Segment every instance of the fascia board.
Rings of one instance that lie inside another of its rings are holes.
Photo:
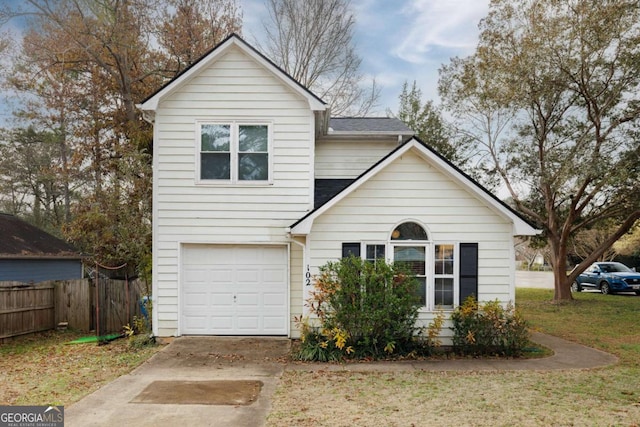
[[[263,56],[253,49],[248,49],[242,44],[238,44],[244,51],[246,53],[266,68],[277,78],[284,84],[304,98],[308,101],[310,109],[314,111],[323,111],[327,109],[327,105],[316,98],[310,95],[308,91],[304,90],[302,86],[298,84],[290,77],[272,63],[265,60]]]
[[[399,135],[408,136],[413,136],[416,134],[413,132],[408,132],[386,131],[330,131],[326,134],[329,136],[357,136],[361,137],[374,136],[395,136]]]
[[[459,184],[491,209],[498,215],[512,222],[514,235],[533,235],[540,234],[541,230],[537,230],[490,195],[488,191],[453,167],[446,161],[438,156],[416,139],[412,138],[393,152],[391,154],[362,175],[347,188],[323,205],[309,214],[291,227],[291,235],[306,235],[310,233],[314,220],[347,196],[396,159],[412,149],[417,151],[424,159],[432,164],[439,170]]]
[[[142,103],[139,108],[144,111],[154,111],[156,110],[161,99],[174,92],[200,72],[203,69],[207,67],[218,58],[232,45],[236,45],[234,38],[229,38],[210,53],[202,60],[196,63],[177,77],[151,97]]]
[[[450,165],[450,164],[427,149],[419,143],[416,147],[422,155],[430,160],[442,172],[449,176],[483,202],[491,209],[500,216],[511,221],[514,227],[514,235],[536,235],[541,233],[541,230],[537,230],[517,215],[507,208],[500,202],[490,195],[487,190],[461,173]]]
[[[202,60],[196,63],[155,94],[141,104],[139,104],[139,108],[144,111],[155,111],[161,99],[169,95],[178,89],[187,82],[200,73],[202,69],[207,67],[214,62],[233,46],[240,48],[246,54],[255,60],[259,63],[283,83],[307,101],[311,110],[316,111],[323,111],[327,109],[327,105],[313,96],[290,77],[260,54],[254,49],[237,37],[232,36],[213,50]]]
[[[310,233],[314,220],[357,189],[389,164],[409,150],[412,146],[408,143],[399,148],[386,158],[367,171],[345,189],[319,208],[309,214],[295,225],[291,227],[291,234],[296,235],[306,235]]]

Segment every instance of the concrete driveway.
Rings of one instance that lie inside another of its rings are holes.
[[[554,289],[554,279],[553,272],[547,271],[532,271],[516,270],[515,275],[515,283],[516,287],[527,288]]]
[[[129,374],[119,378],[65,409],[65,426],[72,426],[191,426],[242,427],[264,426],[278,382],[284,370],[377,371],[470,371],[533,370],[537,371],[596,368],[618,363],[615,356],[552,336],[534,333],[532,340],[551,349],[556,353],[550,357],[538,359],[440,359],[419,361],[330,364],[324,363],[290,363],[286,357],[290,349],[290,342],[287,338],[219,337],[178,337],[144,364]],[[219,396],[227,398],[235,396],[236,384],[260,383],[258,392],[252,398],[223,404],[212,402],[203,403],[197,399]],[[202,384],[212,384],[227,387],[202,390]]]
[[[65,426],[165,426],[263,426],[271,405],[270,401],[280,377],[286,365],[282,359],[289,352],[290,340],[283,338],[184,337],[176,339],[144,364],[129,374],[119,378],[65,409]],[[232,387],[234,383],[248,380],[262,385],[256,400],[247,404],[174,404],[136,403],[150,401],[141,397],[148,396],[148,391],[159,390],[160,396],[173,390],[162,390],[158,385],[176,384],[170,399],[179,398],[180,386],[200,384],[206,381]]]

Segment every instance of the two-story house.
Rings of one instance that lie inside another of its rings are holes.
[[[472,293],[482,300],[514,301],[514,235],[532,235],[537,232],[520,216],[430,148],[413,137],[413,132],[398,120],[389,118],[329,118],[326,104],[239,37],[232,35],[138,106],[154,125],[153,184],[153,331],[156,336],[203,335],[268,335],[299,336],[292,318],[306,313],[305,301],[320,266],[350,254],[365,258],[409,262],[421,284],[420,322],[429,323],[437,306],[450,310]]]

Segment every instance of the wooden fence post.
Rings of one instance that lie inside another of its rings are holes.
[[[0,282],[0,340],[18,335],[53,329],[61,322],[67,322],[69,328],[82,331],[90,331],[94,325],[98,336],[113,332],[119,332],[127,323],[131,324],[133,316],[140,315],[140,308],[138,303],[142,296],[142,287],[139,278],[132,281],[105,280],[101,286],[96,279],[94,291],[90,278],[66,281],[44,282],[36,284],[27,284],[19,282]]]

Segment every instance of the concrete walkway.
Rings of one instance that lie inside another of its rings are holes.
[[[66,427],[81,426],[157,426],[161,425],[258,427],[264,425],[271,406],[271,399],[281,375],[286,370],[367,371],[477,371],[589,369],[606,366],[617,363],[617,358],[609,354],[555,337],[537,333],[532,336],[534,341],[552,349],[555,354],[548,358],[523,360],[481,359],[432,360],[422,361],[330,364],[321,363],[292,363],[285,360],[290,348],[290,340],[275,338],[186,337],[177,338],[144,364],[130,373],[119,378],[65,409],[65,423]],[[135,399],[153,382],[166,380],[187,381],[233,380],[257,380],[263,383],[258,399],[250,405],[210,405],[133,403]]]

